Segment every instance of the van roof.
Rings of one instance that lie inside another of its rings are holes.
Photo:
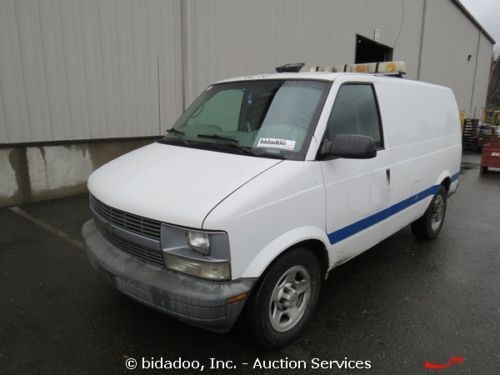
[[[380,76],[376,74],[358,73],[350,73],[312,72],[303,72],[295,73],[291,73],[278,73],[258,74],[245,76],[241,76],[227,79],[216,82],[217,83],[253,80],[264,80],[277,79],[281,80],[292,79],[304,79],[321,80],[332,81],[336,78],[342,76],[356,76],[360,77],[373,76]]]
[[[234,82],[258,80],[284,80],[303,79],[314,80],[333,81],[339,77],[346,77],[361,78],[372,77],[379,81],[383,81],[404,84],[409,84],[426,86],[443,87],[443,86],[433,84],[420,81],[411,80],[404,78],[398,78],[382,74],[374,73],[364,73],[342,72],[301,72],[295,73],[280,73],[260,74],[236,77],[223,80],[214,83],[214,84]]]

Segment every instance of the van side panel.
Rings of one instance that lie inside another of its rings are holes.
[[[418,82],[381,80],[375,85],[379,101],[383,124],[387,136],[386,143],[391,150],[392,159],[391,178],[391,206],[409,199],[414,199],[416,203],[390,218],[395,231],[423,215],[435,192],[437,187],[446,177],[452,181],[450,190],[454,191],[457,185],[461,158],[461,131],[458,108],[452,91],[447,88]]]

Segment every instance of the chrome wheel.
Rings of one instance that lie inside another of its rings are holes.
[[[431,217],[431,227],[433,231],[437,231],[439,229],[442,222],[443,221],[445,205],[442,195],[438,194],[435,198],[434,200]]]
[[[273,290],[270,301],[269,308],[269,317],[272,328],[279,332],[285,332],[290,330],[300,321],[304,314],[311,296],[311,277],[307,269],[299,264],[290,268],[280,277]]]

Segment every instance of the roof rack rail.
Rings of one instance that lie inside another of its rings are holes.
[[[302,68],[301,72],[347,72],[364,73],[385,75],[402,77],[406,72],[406,64],[402,61],[390,61],[388,62],[378,62],[358,64],[341,64],[330,66],[317,66]]]
[[[279,66],[275,68],[276,72],[280,73],[287,72],[298,72],[302,69],[305,64],[306,63],[289,63],[291,64],[286,64]]]

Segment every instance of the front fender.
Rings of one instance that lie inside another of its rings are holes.
[[[304,240],[321,239],[325,245],[329,243],[325,232],[326,200],[322,174],[319,164],[315,162],[285,161],[259,175],[233,193],[214,208],[205,220],[203,229],[214,230],[222,230],[228,233],[231,250],[231,270],[233,279],[244,277],[258,277],[276,257],[291,246]]]
[[[322,242],[326,249],[328,249],[328,238],[324,230],[316,227],[300,227],[287,232],[276,238],[261,250],[243,272],[242,277],[245,278],[255,278],[260,277],[271,263],[284,252],[298,243],[309,240],[317,240]],[[326,268],[329,269],[330,265],[328,264]]]

